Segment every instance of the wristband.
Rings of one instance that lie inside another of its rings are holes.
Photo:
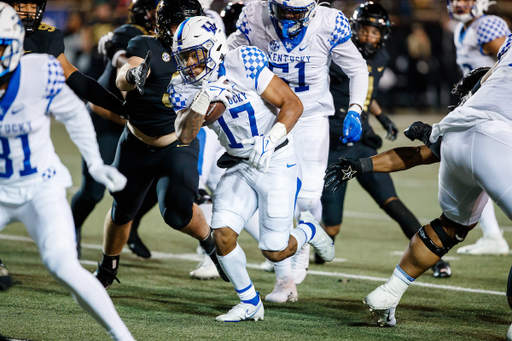
[[[285,125],[277,121],[271,129],[267,135],[274,144],[276,144],[276,143],[287,135],[287,130]]]
[[[203,90],[201,90],[196,96],[193,101],[190,107],[191,110],[204,116],[206,114],[210,104],[210,99],[207,93]]]
[[[371,158],[362,158],[360,159],[361,169],[361,173],[368,173],[373,171],[373,162]]]
[[[128,83],[134,85],[136,83],[135,78],[135,72],[136,68],[130,68],[126,73],[125,78]]]
[[[353,105],[350,105],[348,111],[354,111],[358,113],[360,116],[362,112],[362,108],[359,105],[355,104],[351,104]]]

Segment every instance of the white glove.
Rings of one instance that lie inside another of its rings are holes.
[[[99,54],[102,55],[107,55],[106,44],[112,40],[114,33],[112,32],[108,32],[108,33],[102,36],[99,40],[97,48]]]
[[[249,158],[249,163],[251,166],[264,173],[266,173],[267,170],[276,145],[268,135],[263,135],[259,136],[255,136],[250,139],[246,139],[241,141],[242,144],[247,145],[249,144],[254,146],[250,153]]]
[[[90,174],[96,182],[102,184],[111,192],[117,192],[121,190],[125,187],[127,181],[126,177],[122,174],[114,167],[102,164],[97,164],[88,169]]]
[[[203,88],[203,90],[208,97],[210,102],[222,102],[228,108],[229,101],[233,95],[233,88],[234,84],[230,84],[230,83],[225,76],[222,76],[215,81],[206,83]]]

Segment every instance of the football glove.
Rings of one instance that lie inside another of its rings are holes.
[[[425,144],[439,159],[440,157],[440,151],[441,143],[442,139],[440,138],[434,143],[430,143],[430,136],[432,131],[432,127],[428,124],[419,121],[412,123],[407,129],[404,130],[404,135],[412,141],[419,140]]]
[[[324,181],[325,181],[324,188],[328,188],[332,186],[330,192],[333,193],[337,191],[341,185],[344,185],[347,181],[352,179],[364,173],[371,172],[373,169],[373,164],[370,158],[353,159],[349,159],[342,157],[339,158],[340,163],[333,164],[328,167],[325,172]]]
[[[150,68],[150,63],[152,56],[151,50],[149,50],[143,62],[139,66],[129,69],[126,73],[126,81],[131,84],[135,84],[137,89],[142,96],[144,93],[144,87]]]
[[[241,144],[248,145],[253,145],[253,148],[250,153],[248,162],[251,166],[264,173],[266,172],[269,166],[272,155],[276,146],[277,141],[274,143],[271,138],[267,135],[262,135],[252,137],[254,138],[242,140]]]
[[[112,45],[112,40],[114,33],[112,32],[108,32],[108,33],[104,35],[99,39],[98,44],[97,50],[100,55],[105,55],[106,57],[109,46]]]
[[[344,143],[351,142],[355,142],[359,140],[361,136],[362,132],[362,128],[361,124],[360,115],[355,111],[349,110],[344,120],[343,125],[343,135],[342,142]]]
[[[221,76],[215,81],[206,83],[203,89],[209,98],[210,102],[222,102],[227,109],[229,104],[229,100],[233,97],[233,85],[229,82],[225,76]]]
[[[396,126],[387,115],[386,115],[382,113],[380,115],[376,116],[377,119],[385,130],[386,130],[386,139],[393,141],[397,138],[398,130]]]
[[[125,187],[127,181],[126,177],[122,174],[114,167],[102,164],[97,164],[89,168],[89,173],[95,181],[103,185],[111,192],[117,192],[121,190]]]

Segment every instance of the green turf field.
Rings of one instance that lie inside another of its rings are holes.
[[[320,266],[310,265],[311,273],[299,287],[299,301],[282,305],[265,303],[265,321],[224,324],[214,321],[215,316],[226,312],[239,301],[231,285],[220,280],[200,281],[190,279],[188,274],[198,262],[173,258],[171,254],[194,254],[197,245],[196,241],[166,226],[156,208],[142,220],[140,235],[152,251],[161,251],[160,258],[143,261],[128,253],[122,255],[119,276],[121,284],[116,283],[108,290],[121,317],[138,340],[410,340],[504,340],[512,315],[504,294],[512,257],[466,256],[456,254],[455,250],[448,254],[454,275],[448,279],[434,279],[429,271],[415,282],[437,285],[433,287],[414,285],[406,292],[397,310],[398,326],[388,329],[379,328],[361,303],[364,297],[392,273],[407,242],[398,225],[387,218],[366,192],[355,181],[350,183],[345,206],[345,217],[341,232],[336,240],[337,262]],[[0,294],[0,334],[15,338],[34,340],[109,340],[107,333],[73,301],[70,295],[49,276],[41,264],[35,244],[26,241],[27,233],[21,224],[11,224],[0,233],[0,257],[12,273],[15,284],[11,290]],[[437,165],[432,165],[393,175],[398,194],[404,203],[424,222],[439,216],[440,212],[437,202]],[[84,267],[92,272],[95,268],[93,262],[101,261],[101,249],[94,246],[101,244],[103,220],[111,202],[108,194],[86,222],[83,229],[83,243],[90,244],[83,251]],[[253,268],[264,260],[252,238],[243,232],[239,241],[252,267],[249,272],[256,288],[264,296],[273,290],[274,275]],[[51,127],[57,151],[72,173],[75,185],[80,185],[80,156],[61,125],[56,123]],[[393,119],[401,130],[419,118],[431,123],[438,121],[439,117],[432,116],[394,115]],[[512,224],[501,211],[496,209],[498,221],[505,230],[505,236],[512,244]],[[401,135],[395,143],[386,142],[382,150],[411,143]],[[468,236],[464,245],[475,242],[482,234],[477,228]],[[378,123],[372,121],[378,133],[383,133]],[[477,289],[482,291],[464,292],[460,288]],[[69,189],[69,199],[77,188]]]

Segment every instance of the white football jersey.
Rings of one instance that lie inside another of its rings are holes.
[[[71,176],[56,154],[50,136],[50,112],[60,121],[64,123],[74,142],[83,142],[81,150],[88,149],[84,157],[95,162],[102,162],[99,153],[96,143],[94,130],[88,113],[83,103],[65,83],[65,79],[61,65],[53,56],[42,54],[31,54],[22,57],[18,68],[14,71],[5,94],[0,101],[0,140],[1,144],[0,165],[0,202],[21,203],[30,199],[37,184],[50,180],[55,181],[66,188],[72,185]],[[85,119],[73,120],[77,115],[81,115]]]
[[[339,65],[351,80],[350,85],[350,103],[363,106],[366,97],[368,86],[368,75],[367,66],[365,61],[351,40],[351,29],[348,21],[344,14],[338,10],[317,6],[313,13],[303,39],[299,44],[295,46],[288,42],[281,41],[271,21],[267,1],[256,1],[245,6],[237,23],[238,30],[228,38],[228,48],[235,48],[242,45],[250,45],[255,46],[268,54],[270,69],[278,76],[285,81],[301,100],[304,106],[304,111],[302,117],[317,115],[325,116],[334,114],[334,107],[332,97],[329,91],[329,67],[332,60]]]
[[[260,96],[265,90],[274,75],[269,69],[267,56],[262,51],[255,47],[243,46],[228,52],[218,70],[218,77],[225,75],[233,86],[233,96],[223,115],[216,121],[207,127],[215,131],[221,144],[230,155],[241,157],[248,157],[254,146],[248,145],[242,145],[241,140],[268,133],[276,121],[276,117],[270,110]],[[168,88],[169,98],[175,110],[181,110],[189,108],[196,95],[201,88],[201,84],[191,84],[185,83],[179,74],[175,74]],[[217,80],[217,75],[212,75],[211,80]]]
[[[464,29],[464,24],[460,21],[455,29],[454,40],[457,56],[456,61],[464,75],[474,69],[480,67],[490,67],[495,64],[495,59],[491,56],[483,54],[482,49],[483,45],[498,38],[509,35],[510,31],[505,21],[499,17],[492,15],[485,15],[478,18],[466,29]]]

